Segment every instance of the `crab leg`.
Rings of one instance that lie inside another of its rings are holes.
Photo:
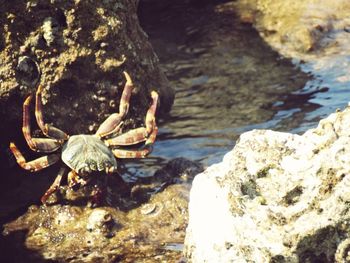
[[[41,157],[36,159],[29,162],[27,162],[22,154],[18,149],[14,143],[10,143],[10,149],[14,155],[18,164],[24,169],[33,172],[38,171],[51,165],[57,162],[60,158],[59,154],[54,154]]]
[[[150,146],[155,142],[157,134],[158,134],[158,127],[156,126],[153,130],[149,137],[148,138],[145,143],[145,146],[148,147]]]
[[[118,170],[113,167],[107,167],[105,170],[106,174],[110,175],[117,172],[117,171]]]
[[[44,134],[49,137],[59,140],[66,140],[68,139],[68,135],[66,133],[59,129],[51,125],[47,124],[44,123],[42,112],[42,108],[41,95],[43,88],[40,84],[39,86],[36,93],[36,97],[35,114],[38,125]]]
[[[119,136],[106,140],[105,139],[105,144],[108,146],[116,146],[131,145],[136,144],[142,142],[146,140],[148,135],[147,131],[145,127],[143,127],[139,128],[133,129]]]
[[[152,145],[154,142],[155,141],[158,130],[158,129],[156,126],[153,131],[145,143],[145,147],[143,149],[137,150],[130,150],[116,149],[112,149],[113,154],[118,158],[145,158],[148,154],[152,152],[153,148]]]
[[[150,134],[155,127],[156,126],[155,117],[156,110],[158,101],[158,94],[156,91],[152,91],[151,94],[152,100],[153,98],[152,104],[147,112],[145,122],[148,134]]]
[[[32,96],[28,96],[23,105],[23,122],[22,131],[28,145],[33,151],[44,152],[48,153],[56,150],[60,147],[62,143],[54,139],[44,138],[32,138],[31,135],[30,120],[29,107]]]
[[[129,75],[125,70],[124,72],[123,72],[125,76],[126,80],[126,81],[122,94],[120,101],[119,108],[119,113],[114,113],[112,114],[101,124],[96,133],[99,137],[104,137],[112,133],[113,133],[127,113],[129,108],[129,102],[133,88],[133,83],[130,76]]]
[[[116,157],[121,159],[124,158],[144,158],[152,151],[152,147],[148,147],[141,150],[128,150],[116,149],[112,150],[112,151],[115,156]]]
[[[152,91],[151,95],[153,100],[152,104],[148,110],[146,116],[145,123],[146,127],[143,127],[131,130],[119,136],[106,140],[105,143],[108,146],[119,146],[136,144],[147,140],[150,135],[156,128],[155,116],[158,99],[158,94],[154,91]]]
[[[66,168],[65,167],[61,167],[57,176],[52,184],[49,188],[41,198],[41,202],[44,204],[45,204],[47,199],[58,189],[61,183],[62,177],[64,174],[66,170]]]
[[[118,113],[113,113],[102,123],[96,133],[96,135],[102,138],[114,133],[118,132],[121,127],[122,123],[123,124],[122,120],[122,116]]]
[[[123,117],[127,114],[129,107],[129,103],[132,91],[134,87],[133,84],[132,80],[128,73],[125,71],[123,72],[126,79],[126,82],[123,91],[120,101],[119,108],[119,112]]]

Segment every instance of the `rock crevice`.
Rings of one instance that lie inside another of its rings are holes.
[[[226,155],[221,163],[211,166],[204,172],[196,176],[191,191],[189,209],[189,224],[186,235],[185,252],[191,262],[309,262],[318,259],[322,262],[348,262],[347,250],[350,215],[348,205],[350,198],[349,190],[350,178],[350,107],[341,112],[336,112],[320,122],[317,128],[309,130],[302,135],[291,134],[266,130],[255,130],[242,134],[234,149]]]

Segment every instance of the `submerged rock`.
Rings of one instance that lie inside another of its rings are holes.
[[[190,194],[189,213],[189,223],[186,234],[185,245],[185,253],[190,262],[348,262],[350,219],[349,205],[350,197],[350,106],[342,112],[336,112],[320,122],[317,128],[308,131],[301,135],[263,130],[255,130],[242,134],[234,149],[226,155],[221,163],[213,165],[195,177]]]

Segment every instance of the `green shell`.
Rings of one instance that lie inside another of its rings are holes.
[[[87,174],[96,171],[102,171],[108,168],[112,167],[117,168],[117,163],[116,159],[111,151],[97,136],[91,135],[75,135],[70,137],[66,144],[63,146],[62,153],[62,159],[65,164],[75,171],[80,174]]]

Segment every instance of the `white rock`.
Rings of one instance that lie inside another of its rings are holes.
[[[190,262],[313,262],[319,260],[319,262],[350,262],[348,254],[350,247],[350,225],[350,107],[342,112],[338,112],[321,121],[317,128],[307,131],[303,136],[265,130],[255,130],[242,134],[234,149],[226,155],[221,163],[213,165],[195,178],[190,194],[189,213],[189,224],[187,230],[185,244],[185,254]]]

